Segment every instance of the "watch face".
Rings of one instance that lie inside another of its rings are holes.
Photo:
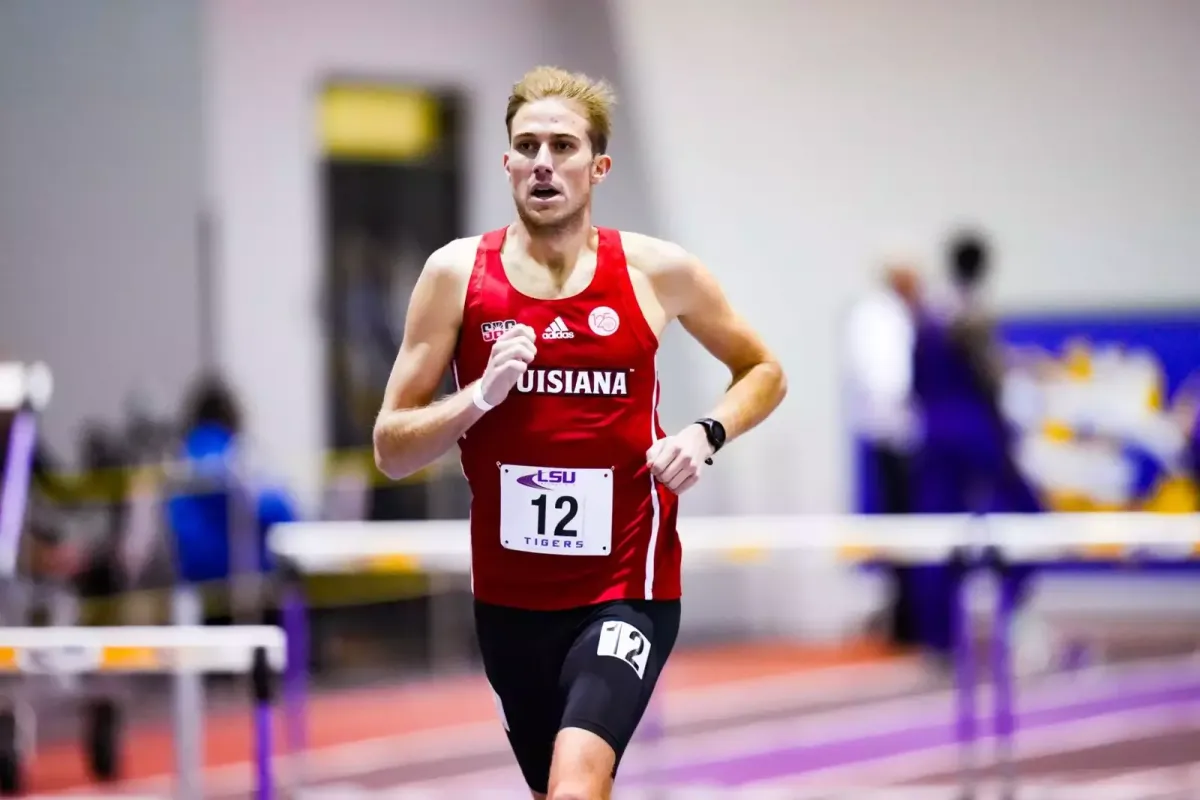
[[[725,432],[722,424],[714,420],[706,420],[704,426],[711,444],[716,448],[722,447],[725,439]]]

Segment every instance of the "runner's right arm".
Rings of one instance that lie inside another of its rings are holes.
[[[411,296],[402,344],[392,369],[373,434],[375,465],[393,481],[411,475],[441,457],[485,413],[483,406],[501,403],[535,354],[533,332],[521,324],[508,330],[494,345],[489,363],[482,379],[434,403],[435,392],[452,359],[462,321],[463,301],[468,274],[458,265],[453,244],[434,253],[426,263]]]

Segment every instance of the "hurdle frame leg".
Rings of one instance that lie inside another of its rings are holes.
[[[308,746],[307,703],[307,672],[310,649],[309,617],[301,573],[292,565],[284,565],[281,604],[281,622],[287,638],[287,655],[283,683],[283,703],[285,716],[286,746],[290,755],[299,755],[306,751]],[[304,785],[303,758],[293,758],[295,773],[292,784],[297,788]]]
[[[959,754],[959,777],[960,797],[966,800],[975,797],[977,789],[978,750],[978,724],[976,704],[976,670],[971,621],[966,599],[969,580],[974,571],[973,557],[966,549],[957,549],[951,558],[951,566],[954,583],[951,595],[951,616],[953,627],[953,659],[956,706],[955,728]]]
[[[1017,782],[1015,755],[1015,738],[1017,730],[1015,707],[1015,676],[1011,639],[1018,587],[1013,569],[997,555],[995,565],[998,581],[998,597],[991,644],[995,744],[1001,791],[1000,797],[1008,800],[1016,796]]]
[[[182,800],[200,800],[203,795],[204,724],[205,704],[204,677],[201,672],[185,667],[176,670],[173,677],[173,720],[176,769],[176,796]],[[181,583],[172,591],[172,622],[179,626],[201,625],[203,621],[203,610],[199,590],[193,584]]]
[[[275,800],[275,785],[273,765],[273,714],[274,682],[266,648],[255,648],[251,673],[251,685],[254,720],[255,800]]]

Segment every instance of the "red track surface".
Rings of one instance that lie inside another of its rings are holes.
[[[832,650],[772,644],[679,652],[664,677],[665,734],[633,745],[621,778],[667,764],[767,751],[783,742],[812,742],[813,752],[840,732],[887,727],[894,718],[948,721],[951,702],[942,680],[920,668],[916,662],[869,645]],[[313,699],[310,709],[310,750],[300,763],[320,797],[349,800],[360,790],[389,790],[399,786],[439,790],[459,800],[486,786],[490,797],[526,797],[500,730],[488,686],[477,676],[393,688],[346,691]],[[1131,709],[1024,733],[1018,740],[1020,773],[1034,781],[1056,780],[1070,787],[1068,796],[1096,800],[1200,800],[1200,691],[1195,703],[1173,708]],[[935,747],[916,755],[871,760],[861,766],[832,767],[818,774],[774,777],[761,783],[785,791],[770,797],[840,797],[868,800],[861,787],[895,786],[911,799],[914,786],[954,788],[956,751],[951,747]],[[244,711],[213,714],[207,721],[207,762],[213,769],[207,788],[219,800],[247,799],[251,737],[249,715]],[[169,776],[174,757],[167,728],[145,727],[131,732],[126,748],[126,796],[168,796],[167,785],[146,780]],[[115,795],[89,784],[77,744],[46,748],[32,767],[32,785],[38,793],[61,792]],[[1029,704],[1076,690],[1081,679],[1059,675],[1034,684],[1024,696]],[[298,765],[280,757],[277,768],[286,784]],[[1120,696],[1126,683],[1092,689]],[[679,797],[700,796],[685,787]],[[1200,687],[1200,663],[1193,668]],[[1113,783],[1124,779],[1133,787]]]
[[[351,690],[314,698],[310,705],[310,747],[319,749],[384,737],[435,731],[472,723],[498,725],[490,689],[480,676],[463,677],[385,689]],[[880,661],[891,656],[883,648],[870,644],[834,649],[769,644],[754,646],[723,647],[675,654],[662,684],[670,691],[793,674],[839,665]],[[67,742],[43,748],[30,766],[29,785],[34,793],[85,789],[102,790],[91,781],[78,743]],[[252,730],[247,709],[211,714],[206,723],[206,762],[211,768],[245,763],[252,755]],[[170,775],[175,760],[169,727],[158,725],[131,730],[125,746],[125,777],[129,781]],[[277,716],[277,741],[283,742],[282,720]]]

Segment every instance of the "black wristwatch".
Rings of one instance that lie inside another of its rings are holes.
[[[725,444],[726,436],[726,432],[724,426],[717,420],[710,418],[703,418],[696,421],[696,423],[704,428],[708,442],[713,449],[714,456]],[[711,465],[713,462],[711,457],[706,459],[706,464]]]

